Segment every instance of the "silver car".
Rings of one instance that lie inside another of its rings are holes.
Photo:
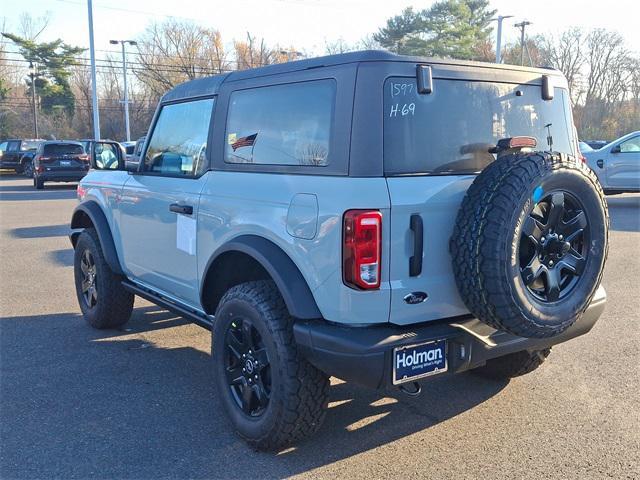
[[[583,152],[588,164],[594,170],[606,194],[611,194],[629,192],[640,192],[640,131],[634,131],[608,144],[597,150]]]

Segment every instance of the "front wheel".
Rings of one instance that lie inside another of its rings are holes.
[[[214,364],[215,381],[223,406],[239,435],[256,448],[263,450],[272,450],[288,446],[317,431],[325,417],[329,384],[328,377],[310,364],[299,354],[293,337],[292,326],[293,321],[275,284],[271,281],[252,281],[232,287],[223,297],[216,312],[212,343],[212,356]]]
[[[80,235],[75,246],[74,267],[75,284],[78,301],[85,320],[93,327],[99,329],[115,328],[121,326],[129,320],[133,308],[134,296],[122,286],[122,278],[111,270],[103,255],[99,239],[94,229],[86,229]]]
[[[34,176],[33,179],[33,183],[35,189],[40,190],[44,189],[44,181],[37,176]]]

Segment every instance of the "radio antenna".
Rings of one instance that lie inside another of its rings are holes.
[[[545,125],[545,127],[547,130],[548,134],[547,138],[547,142],[549,147],[549,152],[550,154],[553,150],[553,139],[551,133],[550,127],[552,126],[552,123],[548,123],[550,124]]]

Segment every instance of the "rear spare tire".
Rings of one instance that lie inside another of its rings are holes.
[[[607,254],[609,218],[603,192],[594,173],[582,163],[564,155],[537,152],[526,154],[510,154],[499,158],[478,175],[468,190],[459,210],[450,244],[454,272],[458,289],[465,304],[472,314],[491,326],[522,337],[539,338],[554,336],[564,331],[578,319],[588,306],[600,283]]]

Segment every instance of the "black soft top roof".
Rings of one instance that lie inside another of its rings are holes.
[[[300,60],[233,72],[209,77],[205,77],[186,82],[178,85],[164,95],[162,99],[163,102],[217,94],[223,82],[240,80],[270,75],[280,74],[315,68],[360,62],[372,62],[387,61],[417,63],[423,63],[433,65],[455,65],[485,69],[533,72],[550,75],[561,75],[561,73],[552,69],[523,67],[512,65],[434,58],[396,55],[385,51],[371,50],[366,50]]]

